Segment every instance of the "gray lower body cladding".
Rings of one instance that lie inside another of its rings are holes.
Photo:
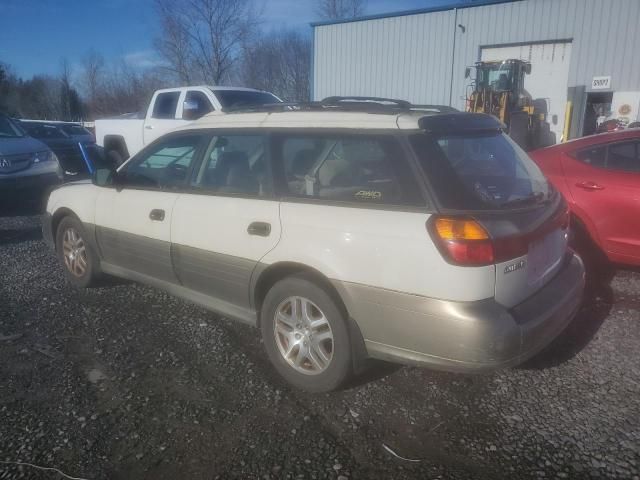
[[[355,330],[362,334],[368,356],[406,364],[412,364],[453,371],[475,371],[492,370],[521,363],[548,345],[569,323],[580,305],[584,286],[584,267],[579,257],[569,253],[559,272],[545,287],[516,307],[508,309],[491,299],[474,302],[455,302],[424,297],[363,285],[333,280],[333,284],[345,303]],[[256,325],[257,314],[250,304],[250,293],[256,274],[265,266],[246,259],[220,254],[86,225],[89,241],[96,239],[103,269],[107,273],[152,285],[229,317]],[[50,217],[44,216],[43,227],[45,240],[53,242]]]
[[[258,262],[243,258],[222,254],[210,252],[200,249],[173,244],[171,248],[174,266],[180,283],[185,287],[207,295],[211,295],[244,308],[249,308],[249,290],[252,274]]]
[[[344,297],[351,315],[357,320],[370,356],[401,363],[420,365],[452,371],[475,371],[492,370],[521,363],[543,349],[566,328],[579,308],[584,287],[584,267],[579,257],[569,253],[563,267],[553,280],[526,301],[510,310],[491,299],[474,302],[458,302],[439,300],[343,282],[333,282]]]

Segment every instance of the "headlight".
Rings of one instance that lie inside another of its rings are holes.
[[[43,151],[35,153],[33,159],[33,163],[55,162],[58,162],[58,159],[54,152],[50,151]]]

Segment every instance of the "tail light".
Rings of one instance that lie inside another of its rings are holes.
[[[530,243],[546,235],[556,228],[568,232],[570,224],[570,212],[565,208],[556,213],[554,217],[535,230],[529,233],[492,239],[485,228],[477,221],[467,218],[438,216],[433,218],[427,223],[427,227],[436,244],[446,260],[453,264],[464,266],[481,266],[499,263],[526,255],[528,251]]]
[[[493,244],[486,230],[475,220],[455,217],[435,217],[429,227],[430,232],[441,252],[449,262],[463,266],[480,266],[494,263],[495,257]]]

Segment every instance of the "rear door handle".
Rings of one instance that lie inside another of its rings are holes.
[[[602,190],[605,188],[604,187],[592,181],[583,181],[585,182],[580,182],[575,185],[578,187],[587,190]]]
[[[266,237],[270,235],[271,229],[271,224],[264,222],[253,222],[247,227],[247,232],[249,235],[253,235]]]
[[[165,211],[162,209],[153,209],[149,214],[149,218],[153,221],[163,221],[165,217]]]
[[[145,124],[145,129],[152,130],[154,128],[153,125],[147,124],[146,126]]]

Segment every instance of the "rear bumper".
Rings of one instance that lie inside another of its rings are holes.
[[[546,286],[515,308],[507,309],[492,299],[475,302],[460,302],[444,301],[376,289],[364,292],[362,287],[340,285],[340,289],[346,299],[347,307],[361,329],[369,356],[399,363],[417,365],[446,370],[467,372],[488,371],[520,364],[540,351],[561,333],[572,320],[581,303],[584,286],[584,267],[580,257],[569,253],[560,272]]]

